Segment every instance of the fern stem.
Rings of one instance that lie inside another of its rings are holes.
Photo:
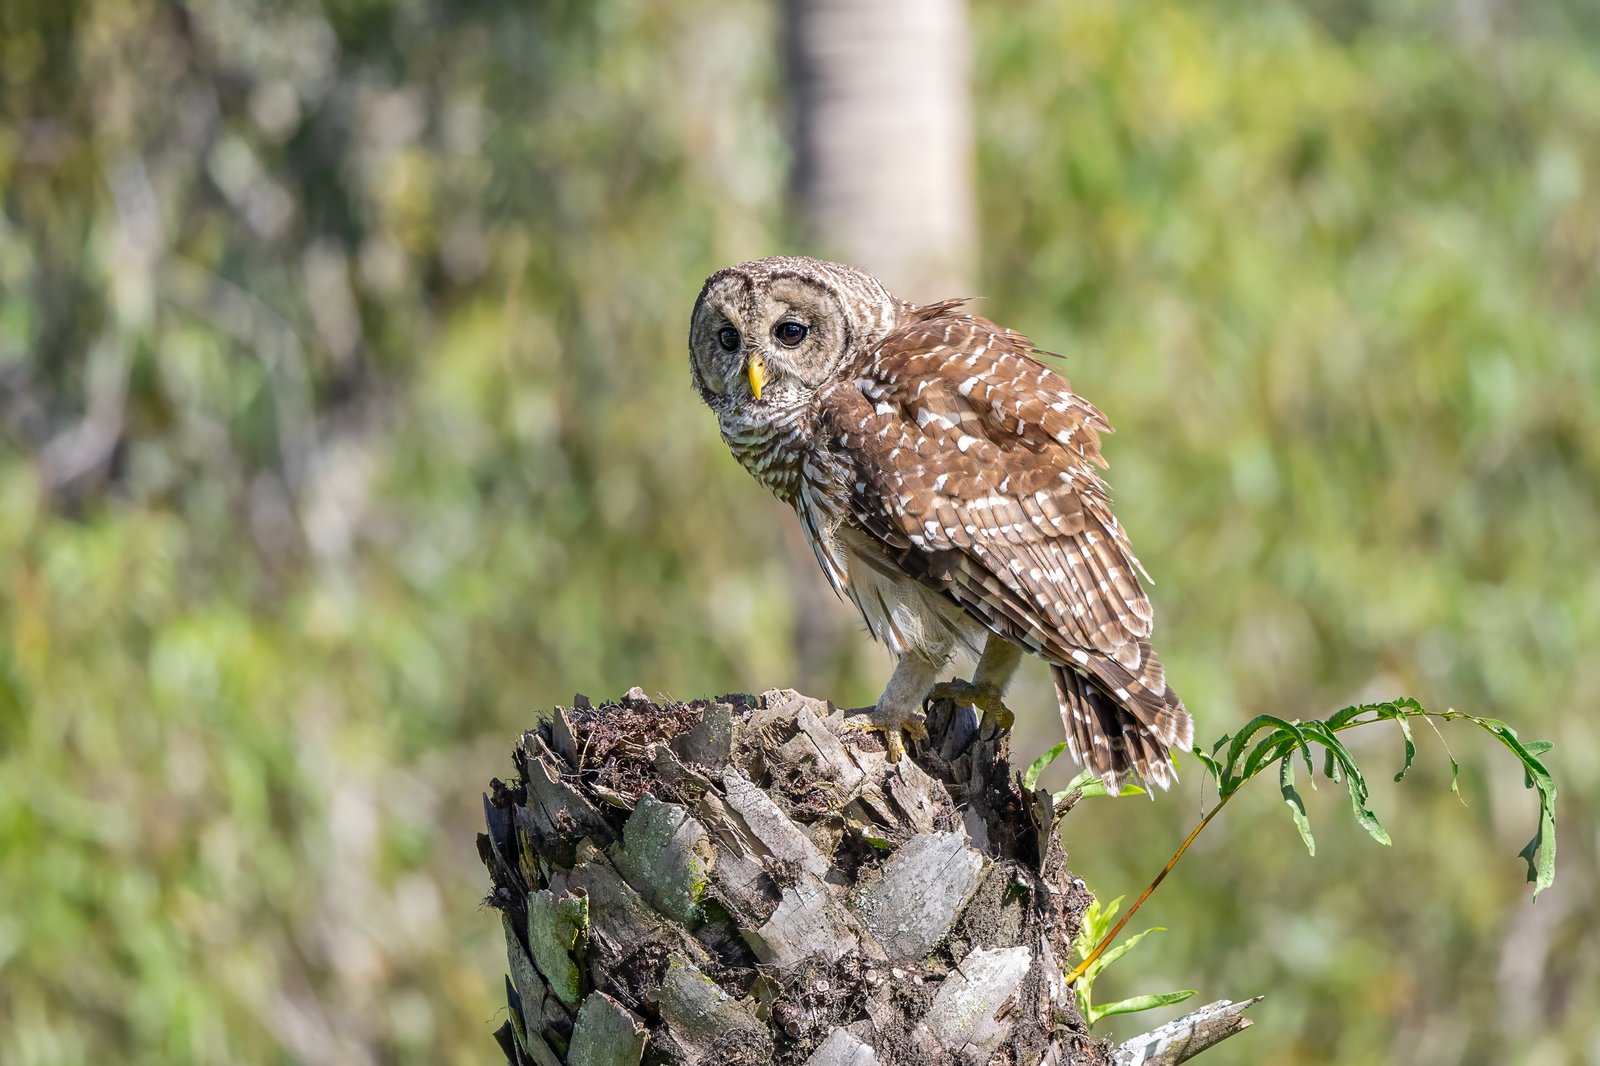
[[[1123,928],[1172,870],[1198,836],[1236,793],[1226,795],[1201,819],[1179,846],[1161,870],[1131,906],[1082,961],[1066,976],[1066,984],[1070,986],[1080,979],[1094,962],[1110,947]]]
[[[1224,789],[1216,805],[1206,813],[1179,846],[1161,870],[1127,911],[1101,939],[1089,953],[1066,977],[1066,984],[1070,986],[1082,978],[1095,961],[1109,948],[1129,921],[1172,870],[1193,842],[1244,784],[1280,758],[1293,758],[1295,750],[1292,741],[1283,741],[1283,747],[1229,787],[1225,779],[1219,779],[1219,788]],[[1397,718],[1419,717],[1444,721],[1467,720],[1493,733],[1500,723],[1454,710],[1443,712],[1429,712],[1412,702],[1409,707],[1398,710]],[[1336,725],[1326,727],[1331,732],[1341,732],[1361,726],[1374,724],[1388,719],[1382,716],[1367,718],[1358,714]]]

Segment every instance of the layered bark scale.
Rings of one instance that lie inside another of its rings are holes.
[[[508,1022],[497,1035],[512,1064],[769,1063],[820,1066],[919,1064],[1102,1064],[1108,1047],[1088,1034],[1061,979],[1088,895],[1067,870],[1049,794],[1024,790],[1008,765],[1007,735],[980,725],[970,708],[939,701],[929,707],[930,738],[913,757],[890,764],[876,739],[840,730],[841,716],[831,705],[787,690],[684,704],[655,704],[636,688],[618,704],[557,710],[549,723],[520,737],[514,782],[495,782],[485,804],[489,831],[479,838],[508,943]]]

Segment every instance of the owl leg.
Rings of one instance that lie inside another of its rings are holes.
[[[994,633],[989,633],[971,682],[956,680],[936,686],[930,697],[936,699],[947,699],[977,708],[986,722],[992,722],[1001,730],[1010,729],[1016,718],[1003,701],[1003,696],[1021,661],[1023,653],[1021,647]]]
[[[902,655],[884,691],[874,707],[848,712],[844,727],[851,730],[883,732],[890,762],[897,762],[906,754],[903,734],[914,739],[924,739],[928,737],[922,705],[949,659],[949,648],[911,648]]]
[[[1002,695],[1014,676],[1022,658],[1023,650],[1018,644],[991,632],[987,637],[984,648],[974,672],[973,683],[977,688],[991,690],[998,696]]]

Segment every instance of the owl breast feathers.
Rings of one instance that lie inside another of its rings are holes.
[[[909,654],[941,663],[951,644],[1000,639],[1049,662],[1071,752],[1113,787],[1130,770],[1163,787],[1172,778],[1168,748],[1192,743],[1192,723],[1151,646],[1152,609],[1138,576],[1144,572],[1111,508],[1101,470],[1100,434],[1112,431],[1104,416],[1036,356],[1024,335],[959,310],[963,300],[914,307],[893,299],[874,279],[850,268],[803,259],[778,259],[743,265],[713,276],[700,297],[690,342],[695,378],[736,457],[794,508],[832,585],[860,608],[870,627],[903,661]],[[739,332],[740,350],[702,359],[695,339],[711,327]],[[800,330],[813,337],[824,319],[814,351],[784,343]]]

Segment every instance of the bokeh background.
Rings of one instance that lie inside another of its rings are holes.
[[[641,686],[676,697],[790,685],[852,705],[874,698],[888,661],[825,590],[786,513],[736,468],[688,386],[684,334],[700,280],[719,265],[780,250],[828,247],[798,186],[792,25],[761,1],[10,0],[0,6],[0,1060],[10,1066],[65,1063],[479,1063],[491,1061],[503,954],[473,843],[483,784],[506,769],[510,739],[551,704]],[[1269,992],[1253,1031],[1207,1054],[1207,1063],[1600,1063],[1600,565],[1600,11],[1585,0],[1327,0],[1232,3],[973,0],[959,34],[969,137],[971,217],[946,230],[971,250],[955,265],[990,315],[1031,334],[1122,431],[1107,444],[1120,515],[1154,576],[1161,654],[1209,740],[1259,712],[1321,716],[1351,701],[1402,694],[1501,718],[1558,746],[1560,879],[1533,907],[1517,858],[1536,811],[1513,763],[1470,732],[1450,730],[1466,803],[1453,796],[1440,739],[1422,730],[1420,767],[1390,787],[1397,737],[1356,737],[1396,846],[1380,849],[1351,824],[1336,789],[1308,795],[1319,852],[1307,857],[1270,782],[1240,796],[1141,916],[1168,927],[1102,978],[1102,999],[1189,986],[1208,998]],[[1194,766],[1161,802],[1087,800],[1065,824],[1075,867],[1104,896],[1138,891],[1202,807]],[[1040,752],[1061,734],[1037,664],[1015,690],[1020,753]]]

